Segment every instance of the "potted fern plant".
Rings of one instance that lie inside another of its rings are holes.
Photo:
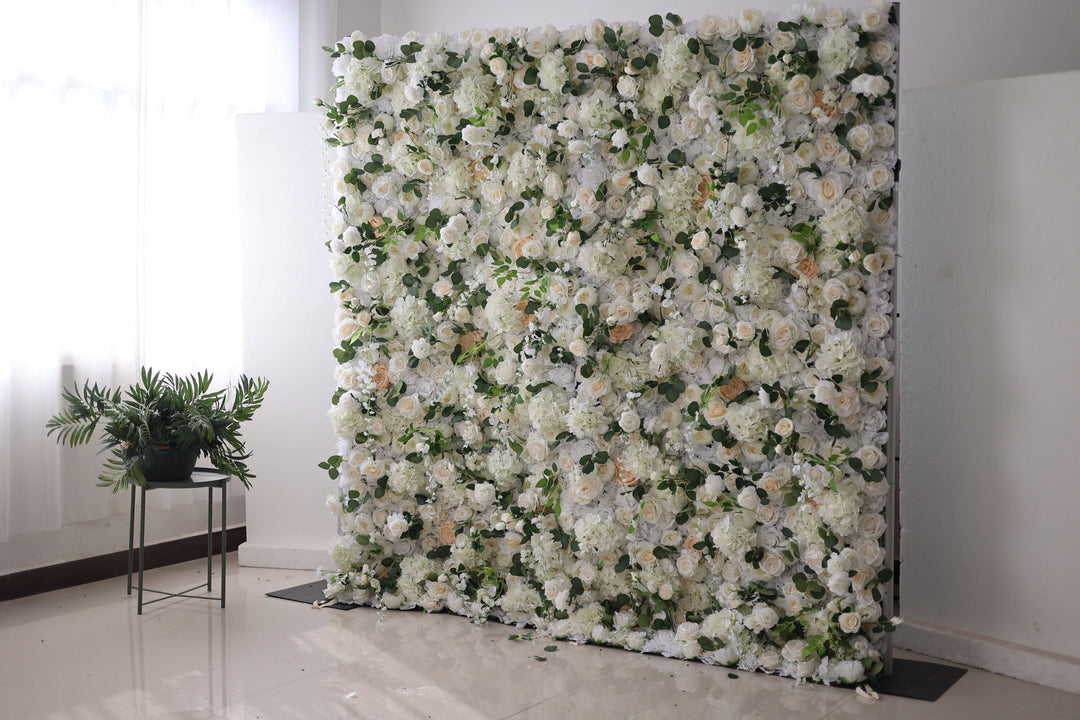
[[[57,432],[57,442],[73,447],[88,443],[101,425],[103,450],[112,450],[97,484],[117,492],[133,484],[182,480],[190,476],[200,455],[205,455],[214,467],[237,478],[249,489],[253,476],[245,461],[250,457],[240,432],[241,424],[251,419],[262,403],[270,383],[265,379],[241,376],[234,387],[211,391],[212,376],[205,371],[187,376],[156,372],[149,368],[142,368],[140,381],[123,389],[85,384],[62,390],[65,408],[46,423],[49,436]]]

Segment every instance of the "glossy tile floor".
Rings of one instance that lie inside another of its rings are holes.
[[[554,643],[558,651],[547,652],[548,641],[510,641],[513,628],[497,624],[477,626],[455,616],[376,612],[367,608],[343,612],[265,597],[263,593],[311,581],[311,572],[237,568],[235,554],[229,556],[227,609],[208,601],[170,599],[147,607],[140,618],[122,577],[0,604],[0,716],[3,720],[165,718],[195,720],[215,719],[457,718],[534,720],[539,719],[785,718],[963,720],[1026,719],[1059,720],[1080,718],[1080,697],[980,671],[970,671],[936,704],[885,696],[870,705],[848,690],[794,684],[789,680],[746,672],[729,679],[728,670],[612,649]],[[206,566],[196,561],[147,572],[147,586],[177,590],[199,583]]]

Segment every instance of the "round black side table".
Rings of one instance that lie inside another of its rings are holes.
[[[167,482],[149,482],[143,486],[137,486],[140,496],[138,566],[138,614],[142,614],[143,606],[172,597],[178,597],[209,600],[220,600],[221,607],[225,608],[226,586],[225,558],[226,550],[227,484],[231,476],[212,468],[196,468],[188,480]],[[207,537],[207,571],[206,582],[176,593],[165,592],[144,587],[145,508],[147,491],[157,489],[190,489],[206,488],[208,492]],[[213,538],[213,493],[215,488],[221,489],[221,546],[220,553],[221,569],[220,596],[189,594],[204,587],[207,593],[212,592]],[[127,592],[131,596],[133,586],[134,530],[135,520],[136,486],[132,483],[129,522],[129,538]],[[158,598],[144,602],[143,598],[144,592],[163,595]]]

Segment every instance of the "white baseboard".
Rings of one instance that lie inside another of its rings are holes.
[[[287,569],[314,570],[320,567],[330,567],[328,548],[310,548],[278,546],[245,542],[240,545],[238,549],[239,565],[247,567],[258,567]]]
[[[1072,693],[1080,693],[1080,660],[1073,658],[991,638],[975,635],[952,629],[905,619],[895,633],[894,646],[925,655],[979,668]]]

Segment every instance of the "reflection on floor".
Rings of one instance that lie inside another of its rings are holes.
[[[237,568],[235,554],[229,556],[228,605],[224,611],[211,601],[170,599],[147,607],[140,618],[121,578],[0,603],[0,716],[6,720],[163,718],[180,719],[331,719],[346,718],[589,719],[736,718],[796,719],[915,718],[919,720],[1080,719],[1080,697],[980,671],[970,671],[936,704],[885,696],[870,705],[848,690],[795,684],[789,680],[740,672],[734,680],[725,669],[623,651],[545,641],[510,641],[515,629],[495,623],[480,627],[455,616],[392,612],[315,610],[298,603],[264,597],[264,593],[314,579],[311,572]],[[146,585],[163,589],[188,587],[198,582],[206,566],[197,561],[149,571]]]

